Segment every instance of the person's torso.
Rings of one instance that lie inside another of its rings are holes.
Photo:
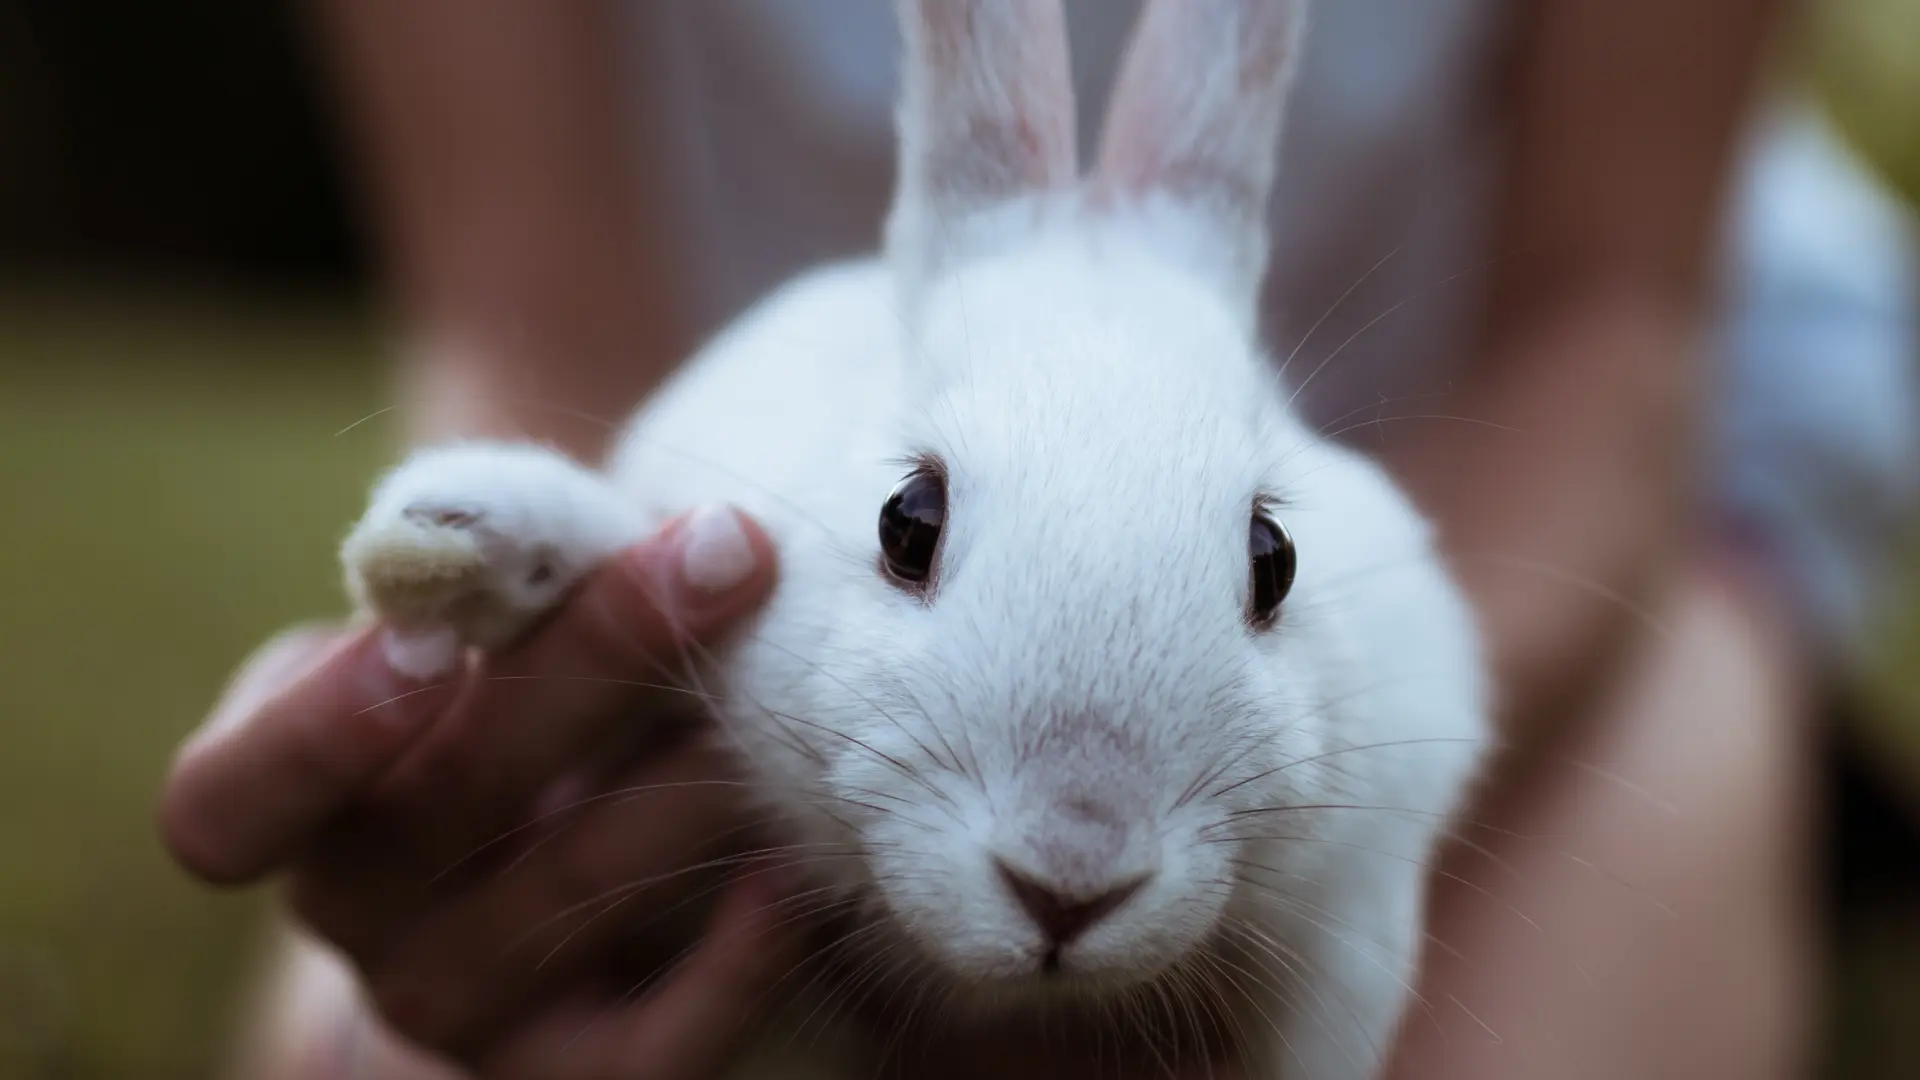
[[[1296,385],[1325,363],[1303,400],[1311,414],[1330,420],[1379,400],[1437,389],[1458,352],[1486,262],[1479,236],[1486,81],[1498,39],[1501,0],[1343,0],[1314,7],[1289,117],[1273,214],[1273,260],[1266,293],[1268,343],[1281,358],[1298,351],[1289,370]],[[702,331],[710,332],[781,281],[813,263],[870,251],[877,242],[893,173],[892,113],[898,60],[897,33],[889,0],[705,0],[695,3],[630,2],[631,74],[651,113],[643,161],[674,208],[672,219]],[[1084,147],[1093,147],[1113,76],[1139,6],[1138,0],[1067,0]]]

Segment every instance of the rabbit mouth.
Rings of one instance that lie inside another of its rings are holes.
[[[1194,965],[1206,966],[1207,961],[1199,955],[1203,947],[1173,958],[1130,956],[1118,959],[1109,951],[1095,953],[1072,945],[1045,944],[1004,955],[989,965],[979,965],[974,958],[958,958],[932,943],[917,941],[907,949],[893,948],[891,966],[906,979],[938,981],[955,1002],[966,1002],[968,1011],[1014,1014],[1036,1007],[1100,1006],[1138,994],[1154,995],[1156,985],[1185,980],[1184,968]],[[902,928],[895,929],[900,937],[918,938]]]
[[[1073,972],[1067,964],[1048,971],[1038,961],[1028,973],[983,980],[954,976],[948,981],[925,965],[902,964],[869,983],[867,1020],[897,1036],[910,1027],[938,1038],[989,1039],[1001,1046],[1016,1046],[1029,1037],[1056,1051],[1082,1040],[1111,1050],[1137,1040],[1139,1054],[1186,1062],[1229,1061],[1241,1051],[1236,1036],[1247,1029],[1239,1005],[1246,991],[1225,980],[1221,959],[1209,946],[1172,965],[1134,974]],[[915,1006],[937,1000],[938,1008]]]

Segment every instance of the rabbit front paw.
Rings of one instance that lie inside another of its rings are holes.
[[[444,673],[458,664],[467,647],[493,648],[506,644],[557,603],[564,593],[609,555],[645,534],[641,515],[603,477],[550,450],[532,445],[464,444],[418,452],[386,477],[375,490],[368,510],[343,543],[341,554],[350,595],[392,630],[390,658],[401,669],[423,677]]]

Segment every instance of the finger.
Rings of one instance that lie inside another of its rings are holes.
[[[271,642],[244,665],[208,723],[180,749],[161,797],[160,824],[167,847],[188,870],[213,883],[240,883],[268,873],[399,758],[403,749],[452,698],[454,685],[425,683],[398,674],[386,661],[375,628],[339,635],[308,629],[296,630]]]
[[[797,958],[802,933],[781,902],[786,879],[771,873],[744,873],[721,904],[701,945],[676,969],[632,1006],[580,1004],[560,1009],[492,1054],[482,1075],[509,1080],[709,1080],[720,1074],[747,1024],[766,1003],[766,995]]]
[[[718,858],[725,840],[740,848],[738,799],[725,751],[703,740],[690,742],[629,775],[621,786],[526,830],[522,854],[503,869],[491,871],[402,924],[374,927],[351,926],[354,914],[368,908],[365,884],[346,874],[332,875],[332,900],[306,886],[299,899],[300,913],[363,958],[369,991],[390,1023],[414,1039],[456,1054],[493,1037],[500,1025],[555,988],[575,981],[583,969],[609,967],[608,958],[640,937],[665,938],[699,909],[698,900],[736,859]],[[407,896],[375,907],[402,911]]]
[[[213,739],[226,737],[296,678],[304,674],[347,636],[339,626],[309,624],[290,627],[268,640],[243,662],[234,674],[216,706],[201,727],[188,738],[187,750]]]
[[[470,696],[446,723],[436,727],[381,786],[381,803],[399,812],[431,853],[454,857],[524,814],[534,795],[628,724],[678,682],[697,647],[761,603],[772,584],[775,561],[772,543],[758,526],[732,510],[715,508],[675,522],[591,576],[580,592],[522,645],[483,664]],[[703,705],[698,688],[688,687],[680,697],[685,708]]]

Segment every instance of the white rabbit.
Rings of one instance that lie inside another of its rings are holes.
[[[859,913],[868,958],[894,978],[937,985],[955,1017],[1182,990],[1196,971],[1226,976],[1245,1000],[1224,1002],[1263,1076],[1339,1080],[1373,1077],[1407,1007],[1423,934],[1426,863],[1473,780],[1488,736],[1489,699],[1471,613],[1432,548],[1427,525],[1378,467],[1301,425],[1256,334],[1255,298],[1265,262],[1264,222],[1290,70],[1303,25],[1300,0],[1156,0],[1147,6],[1117,87],[1097,167],[1080,178],[1060,0],[901,0],[906,56],[899,182],[882,258],[815,270],[776,292],[710,345],[635,419],[603,476],[538,447],[470,443],[420,451],[384,481],[343,551],[353,595],[401,632],[407,662],[429,670],[510,639],[602,558],[691,507],[733,501],[765,521],[781,549],[781,583],[765,611],[716,657],[719,725],[793,843],[810,845],[804,871]]]

